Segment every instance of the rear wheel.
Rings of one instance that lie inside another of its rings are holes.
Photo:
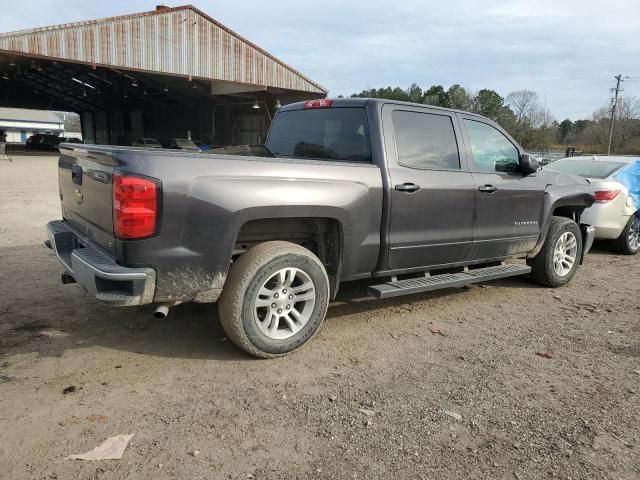
[[[329,281],[322,262],[310,251],[296,244],[280,241],[272,241],[257,245],[242,255],[232,266],[219,302],[219,314],[222,325],[229,338],[240,348],[257,357],[268,358],[286,354],[302,346],[318,331],[325,317],[329,300]]]
[[[582,239],[580,228],[573,220],[562,217],[553,217],[545,242],[540,252],[533,258],[527,260],[528,265],[532,267],[531,277],[535,282],[548,287],[559,287],[569,282],[573,277],[577,269],[582,251]]]
[[[635,255],[640,249],[640,212],[636,212],[629,220],[622,232],[620,236],[616,241],[616,247],[619,252],[626,255]]]

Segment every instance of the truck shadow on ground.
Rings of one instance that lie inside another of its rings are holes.
[[[3,266],[0,288],[0,356],[6,357],[19,354],[35,354],[48,357],[67,355],[72,351],[92,347],[98,347],[152,356],[227,361],[252,361],[253,359],[229,342],[219,322],[216,304],[184,304],[173,307],[165,321],[153,318],[154,307],[112,308],[99,303],[83,292],[79,285],[62,285],[59,281],[61,270],[57,261],[48,249],[40,245],[26,246],[0,248],[0,262]],[[380,310],[400,305],[408,301],[426,301],[432,298],[459,294],[462,290],[458,289],[427,293],[379,301],[367,296],[366,287],[377,281],[361,281],[345,285],[336,301],[331,304],[327,315],[330,329],[342,328],[339,322],[330,321],[368,310],[373,315]],[[350,317],[349,324],[364,320]]]
[[[67,285],[58,293],[46,295],[46,301],[33,301],[29,307],[11,301],[0,309],[0,356],[35,353],[40,356],[57,357],[79,349],[98,347],[151,356],[222,361],[250,361],[254,360],[228,340],[219,322],[216,304],[184,304],[173,307],[165,320],[158,320],[153,317],[154,307],[115,308],[107,307],[81,292],[78,286]],[[409,301],[424,301],[439,296],[457,295],[456,289],[384,300],[376,300],[366,296],[366,288],[370,282],[357,282],[348,286],[330,306],[327,316],[329,323],[325,328],[340,329],[340,321],[356,322],[365,320],[342,317],[367,311],[374,315],[381,310],[400,305]],[[42,282],[58,281],[52,272]]]
[[[184,304],[172,308],[166,320],[153,319],[153,307],[113,308],[102,305],[87,295],[76,285],[61,285],[59,281],[60,267],[50,251],[40,245],[0,248],[0,260],[3,265],[0,289],[0,356],[34,352],[43,356],[60,356],[71,350],[94,346],[161,357],[192,358],[225,361],[247,361],[254,360],[228,341],[219,321],[216,304]],[[338,319],[365,312],[375,315],[379,311],[415,302],[427,302],[432,299],[463,295],[468,291],[462,287],[381,300],[373,299],[367,295],[367,287],[380,279],[344,283],[335,301],[331,303],[327,316],[330,329],[342,328]],[[492,288],[525,289],[544,289],[525,278],[508,278],[487,283]],[[599,255],[612,254],[600,243],[593,252]],[[357,317],[348,319],[349,323],[367,321]]]

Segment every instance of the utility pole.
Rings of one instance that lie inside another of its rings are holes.
[[[545,93],[544,102],[544,117],[543,132],[542,130],[543,137],[542,141],[543,145],[543,152],[545,147],[547,147],[547,153],[549,153],[550,149],[546,144],[546,134],[548,118],[547,113],[547,97]]]
[[[611,89],[614,91],[614,96],[612,104],[609,135],[608,148],[607,155],[609,156],[611,152],[612,138],[613,134],[614,122],[615,114],[617,106],[619,92],[621,92],[620,85],[623,80],[621,74],[619,74],[613,78],[617,79],[616,80],[616,85],[615,89]]]

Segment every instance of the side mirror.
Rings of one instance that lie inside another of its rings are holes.
[[[538,161],[529,154],[525,153],[520,156],[520,167],[521,171],[524,175],[528,175],[537,172],[540,167]]]

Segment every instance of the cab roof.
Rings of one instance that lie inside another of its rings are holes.
[[[341,107],[357,107],[364,108],[374,106],[381,108],[382,105],[387,104],[402,105],[412,107],[428,108],[445,112],[451,112],[475,116],[482,118],[488,118],[479,114],[471,112],[455,109],[431,105],[387,99],[375,98],[338,98],[324,99],[331,102],[331,106],[324,108]],[[297,110],[304,109],[307,102],[303,101],[282,106],[279,111]]]

